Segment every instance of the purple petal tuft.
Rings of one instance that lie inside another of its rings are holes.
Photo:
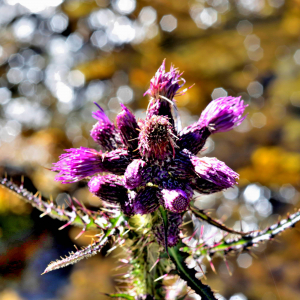
[[[143,170],[146,166],[146,163],[141,159],[135,159],[137,160],[133,160],[131,164],[128,166],[124,175],[124,182],[126,187],[130,189],[132,189],[136,188],[142,184],[143,180]]]
[[[174,190],[167,189],[163,189],[161,192],[162,197],[161,201],[165,208],[170,211],[176,213],[180,213],[186,211],[189,205],[191,198],[192,195],[180,189],[172,189]]]
[[[198,122],[204,127],[205,126],[209,128],[212,133],[223,132],[229,131],[235,127],[239,126],[246,117],[246,115],[242,117],[245,109],[247,107],[241,99],[241,97],[222,97],[224,98],[219,98],[210,102],[210,103],[202,113],[200,117]]]
[[[135,117],[125,105],[121,104],[120,104],[122,108],[122,111],[117,115],[116,120],[117,125],[120,131],[122,140],[125,146],[126,145],[129,149],[133,150],[136,150],[138,146],[139,127],[135,118]]]
[[[194,170],[197,176],[195,177],[194,182],[195,188],[202,193],[208,194],[220,191],[231,187],[236,184],[236,181],[239,177],[239,175],[227,166],[225,163],[218,160],[216,158],[204,157],[201,158],[194,156],[191,160],[194,167]]]
[[[91,192],[103,200],[109,202],[122,204],[128,201],[128,197],[127,190],[124,186],[122,178],[119,177],[115,175],[110,174],[110,175],[101,176],[101,175],[94,177],[90,180],[88,184],[90,192]]]
[[[98,111],[92,113],[93,117],[98,121],[93,127],[90,133],[91,137],[93,138],[95,142],[102,146],[104,150],[108,151],[116,149],[121,146],[123,146],[120,135],[120,133],[106,115],[103,109],[96,103],[95,103],[99,109]]]
[[[52,170],[60,173],[54,178],[58,181],[62,181],[62,183],[66,183],[75,182],[97,173],[105,171],[102,160],[102,153],[97,151],[93,149],[81,147],[77,149],[72,148],[64,150],[68,153],[63,154],[59,157],[59,161],[54,164]]]

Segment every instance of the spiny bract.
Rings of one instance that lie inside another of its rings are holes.
[[[177,244],[179,231],[178,227],[182,220],[182,213],[188,210],[194,191],[204,194],[210,194],[232,187],[236,182],[238,175],[222,162],[215,158],[195,156],[203,147],[207,139],[211,134],[228,131],[241,124],[245,117],[243,113],[246,106],[240,98],[228,97],[219,98],[211,102],[202,113],[198,121],[180,131],[179,119],[173,117],[173,112],[178,112],[174,97],[182,94],[187,90],[179,91],[185,82],[178,70],[172,66],[169,72],[165,72],[165,61],[161,66],[151,80],[149,89],[145,92],[151,97],[146,113],[146,120],[137,120],[128,108],[121,104],[122,111],[116,116],[116,127],[109,119],[101,107],[97,105],[99,110],[93,113],[93,117],[98,120],[91,131],[91,136],[101,147],[102,152],[89,148],[69,149],[60,156],[60,160],[54,164],[53,171],[59,172],[55,179],[66,183],[75,182],[91,176],[88,185],[91,192],[106,202],[119,206],[124,214],[129,217],[138,214],[142,215],[152,213],[161,205],[166,211],[169,224],[167,231],[167,241],[169,247]],[[154,228],[154,234],[161,245],[166,244],[163,237],[164,227],[162,223],[159,228]],[[109,174],[98,174],[104,172]]]

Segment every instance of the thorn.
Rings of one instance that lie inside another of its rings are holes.
[[[75,238],[75,240],[79,238],[85,231],[86,227],[85,228],[81,230],[81,231]]]
[[[196,261],[202,273],[205,280],[207,280],[207,278],[202,268],[201,264],[197,261]]]
[[[58,230],[61,230],[65,228],[70,225],[71,225],[72,222],[70,220],[69,222],[60,227]]]
[[[232,272],[231,271],[227,260],[225,256],[224,255],[224,260],[225,264],[230,276],[232,276]]]
[[[156,260],[156,261],[150,269],[149,272],[151,272],[155,266],[156,266],[159,261],[159,259]]]
[[[22,190],[24,183],[24,175],[22,175],[21,178],[21,183],[20,187]]]
[[[214,273],[217,274],[216,270],[214,266],[210,257],[208,255],[207,258],[210,264],[210,266]]]
[[[153,281],[155,282],[165,278],[168,274],[165,274],[156,279]]]
[[[41,218],[47,215],[48,214],[50,213],[46,211],[39,216]]]

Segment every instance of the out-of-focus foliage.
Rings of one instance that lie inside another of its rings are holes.
[[[81,185],[62,185],[54,181],[54,174],[48,170],[65,148],[84,146],[96,146],[88,134],[94,121],[90,114],[95,108],[93,102],[99,103],[113,120],[120,109],[120,102],[124,103],[142,117],[147,106],[148,97],[143,97],[150,79],[164,58],[186,72],[187,86],[195,84],[185,95],[176,98],[184,125],[192,123],[210,100],[226,95],[241,95],[248,105],[248,118],[232,133],[217,135],[207,143],[204,155],[215,156],[241,174],[240,185],[224,193],[199,198],[199,208],[216,208],[213,214],[238,230],[241,225],[245,231],[264,227],[276,221],[277,217],[299,204],[300,158],[300,2],[296,0],[220,0],[162,1],[108,0],[63,1],[1,0],[0,5],[0,163],[2,173],[6,171],[20,181],[22,174],[26,175],[25,184],[32,192],[35,187],[48,197],[51,193],[58,203],[67,205],[66,191],[90,207],[97,207],[100,203]],[[96,257],[68,269],[39,277],[46,264],[72,247],[77,231],[76,227],[59,232],[60,222],[48,224],[46,218],[39,222],[37,212],[0,189],[0,243],[1,259],[0,300],[37,299],[106,299],[101,292],[114,292],[112,281],[114,257]],[[217,262],[218,277],[208,269],[208,284],[229,300],[258,299],[268,300],[283,299],[299,299],[299,261],[300,239],[299,231],[289,231],[278,243],[274,242],[257,249],[258,260],[245,253],[228,261],[234,276],[229,276],[224,262]],[[78,246],[86,245],[91,241],[87,235],[75,241]]]

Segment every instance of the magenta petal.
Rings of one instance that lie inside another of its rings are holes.
[[[63,154],[59,157],[59,161],[54,164],[52,170],[60,173],[54,178],[58,181],[62,181],[62,183],[66,183],[75,182],[100,172],[106,171],[102,159],[102,153],[97,151],[93,149],[81,147],[77,149],[72,148],[64,150],[68,153]]]
[[[146,168],[146,164],[143,160],[139,159],[135,159],[137,160],[133,160],[131,164],[128,166],[124,175],[124,182],[126,187],[130,189],[132,189],[136,188],[142,184],[143,180],[143,173],[145,166]]]
[[[193,164],[196,175],[194,179],[194,187],[202,193],[208,194],[220,191],[231,187],[236,184],[236,182],[239,177],[239,175],[231,169],[223,162],[220,161],[215,158],[205,157],[199,158],[195,156],[191,159],[192,164]]]
[[[93,117],[99,121],[93,126],[93,127],[90,133],[91,137],[93,138],[96,143],[103,147],[104,150],[108,151],[113,150],[118,148],[118,147],[123,145],[121,140],[120,133],[115,126],[109,119],[106,115],[103,109],[96,103],[95,103],[99,109],[98,111],[92,113]]]
[[[91,192],[103,200],[108,202],[121,204],[128,200],[128,197],[127,190],[124,186],[122,178],[115,175],[110,174],[110,175],[101,176],[101,175],[94,177],[90,180],[88,184],[90,192]]]
[[[122,140],[125,146],[132,150],[136,150],[138,146],[139,127],[136,120],[134,115],[128,110],[125,105],[121,104],[122,110],[117,116],[116,118],[116,122],[118,127],[120,131]]]
[[[180,189],[164,189],[160,192],[162,197],[161,202],[163,202],[164,207],[168,210],[175,213],[180,213],[186,211],[188,207],[191,200],[192,194],[190,194]]]
[[[209,128],[212,133],[223,132],[228,131],[240,125],[246,116],[242,117],[245,109],[247,107],[241,99],[241,97],[222,97],[224,98],[219,98],[210,102],[209,104],[202,113],[200,117],[198,122],[203,126],[209,127]]]

